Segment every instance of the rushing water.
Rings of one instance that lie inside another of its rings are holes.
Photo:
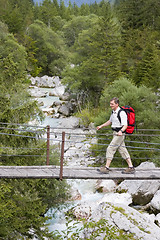
[[[77,189],[81,196],[81,200],[77,200],[69,202],[60,206],[60,208],[54,208],[50,209],[47,213],[47,216],[51,216],[52,218],[52,219],[48,221],[49,225],[49,229],[50,231],[54,231],[58,230],[60,233],[64,230],[66,230],[66,226],[65,213],[66,212],[73,207],[79,203],[87,202],[87,204],[90,200],[92,203],[100,199],[101,199],[104,194],[102,193],[95,192],[95,190],[96,180],[67,180],[68,182],[68,184],[72,185],[73,188]],[[71,224],[72,225],[74,224],[74,220]]]

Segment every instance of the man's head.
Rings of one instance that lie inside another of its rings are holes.
[[[119,99],[116,97],[115,97],[111,99],[110,102],[110,106],[112,109],[112,110],[116,111],[117,107],[118,109],[119,103]]]

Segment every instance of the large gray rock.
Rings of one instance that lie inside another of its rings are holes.
[[[48,93],[49,92],[46,92],[45,88],[44,91],[41,90],[36,87],[33,88],[31,88],[28,90],[31,96],[35,98],[39,98],[46,97]]]
[[[54,88],[53,89],[50,94],[50,96],[57,96],[58,97],[63,98],[63,96],[65,92],[65,86],[63,85],[59,85],[61,86],[58,86]]]
[[[71,117],[60,119],[59,123],[60,121],[59,126],[62,128],[67,128],[65,129],[70,128],[74,128],[72,129],[77,128],[78,128],[80,124],[80,119],[76,117],[71,116]],[[81,132],[83,133],[82,129]]]
[[[132,234],[132,239],[151,240],[159,240],[160,232],[160,228],[154,223],[155,219],[153,215],[152,219],[149,214],[143,214],[132,208],[123,204],[118,204],[118,203],[113,205],[112,203],[103,202],[102,204],[92,203],[93,204],[83,203],[78,205],[74,208],[73,213],[77,219],[85,218],[89,222],[93,223],[93,219],[96,223],[96,228],[92,228],[84,230],[85,231],[81,234],[90,240],[91,233],[97,230],[98,227],[97,222],[102,219],[106,219],[106,228],[108,228],[108,231],[114,231],[114,236],[118,235],[121,230],[125,234],[123,235]],[[99,236],[94,238],[96,240],[102,240],[108,236],[109,232],[105,232],[105,225],[102,232],[101,226],[99,226],[101,232]]]
[[[70,110],[68,106],[66,105],[68,104],[65,104],[61,105],[58,109],[58,113],[62,114],[64,116],[68,117],[70,114]]]
[[[64,102],[59,106],[58,111],[59,113],[67,117],[71,115],[76,109],[76,103],[74,101],[70,101],[68,102]]]
[[[123,204],[127,205],[126,206],[131,204],[132,202],[132,198],[130,194],[128,193],[120,193],[122,194],[116,193],[111,192],[109,193],[104,195],[104,196],[100,201],[99,199],[98,203],[107,202],[107,203],[109,202],[113,204],[119,203]]]
[[[147,181],[129,180],[125,180],[116,188],[117,192],[127,192],[131,194],[133,200],[133,204],[138,205],[145,205],[151,201],[154,195],[160,187],[160,181],[153,181],[151,180]]]
[[[156,168],[155,164],[152,162],[143,162],[137,167],[135,168],[138,169],[152,169]]]
[[[152,208],[159,211],[160,213],[160,190],[158,190],[155,194],[150,203],[151,208]]]
[[[116,187],[116,185],[114,181],[112,180],[97,180],[96,190],[99,192],[111,192],[115,191]]]
[[[138,205],[145,205],[149,203],[152,199],[154,195],[158,190],[160,187],[160,181],[150,180],[145,181],[147,180],[142,181],[138,180],[125,180],[117,187],[116,191],[119,192],[127,192],[131,194],[133,200],[133,204]],[[145,162],[140,165],[135,169],[142,168],[148,169],[155,168],[155,165],[152,163]]]
[[[30,77],[31,83],[31,85],[35,85],[39,87],[44,87],[53,88],[60,85],[60,80],[58,76],[51,77],[44,75],[46,76],[38,77]]]

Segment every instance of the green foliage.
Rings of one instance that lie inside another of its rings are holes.
[[[29,99],[29,93],[25,90],[28,86],[26,74],[26,69],[27,63],[26,59],[27,55],[24,47],[18,44],[13,36],[3,32],[3,35],[0,36],[0,55],[1,59],[3,59],[0,63],[0,70],[1,68],[0,77],[0,102],[1,106],[0,117],[1,122],[11,122],[24,123],[35,118],[38,113],[40,118],[40,112],[36,103],[30,100]]]
[[[149,26],[153,28],[154,29],[159,29],[159,22],[160,8],[159,1],[157,0],[120,0],[116,6],[116,7],[118,11],[119,17],[125,29],[133,28],[131,29],[141,28],[141,29],[145,26]]]
[[[95,15],[89,15],[87,16],[75,16],[69,21],[65,23],[62,29],[62,33],[63,31],[65,41],[68,47],[70,47],[74,45],[75,41],[80,33],[84,30],[86,30],[92,27],[93,27],[95,20],[96,22],[97,16]]]
[[[82,105],[83,107],[87,101],[91,102],[94,106],[98,106],[99,98],[101,94],[103,88],[106,83],[111,82],[120,74],[120,67],[119,56],[117,53],[120,46],[120,30],[116,18],[112,16],[110,9],[107,9],[107,18],[99,18],[92,16],[92,23],[94,23],[90,28],[79,33],[78,38],[74,44],[74,48],[77,53],[75,56],[74,62],[75,66],[74,67],[68,66],[64,71],[62,76],[64,77],[63,79],[64,83],[68,84],[68,87],[80,95],[81,94],[83,100]]]
[[[0,0],[0,4],[1,8],[0,13],[0,21],[1,21],[5,22],[8,26],[10,32],[16,34],[21,34],[32,20],[33,20],[33,14],[32,10],[33,4],[32,0],[19,0],[15,2],[14,0],[9,0],[3,1],[5,0]]]
[[[82,111],[77,113],[76,116],[77,117],[81,118],[80,119],[80,125],[81,125],[87,128],[88,127],[90,126],[88,125],[94,121],[94,116],[98,115],[97,114],[98,109],[97,111],[97,109],[93,109],[92,107],[89,107],[82,110]]]
[[[37,50],[35,54],[35,58],[38,60],[37,65],[40,68],[42,68],[42,74],[56,75],[60,75],[62,70],[65,65],[66,58],[65,55],[65,48],[64,44],[63,39],[50,28],[46,26],[43,22],[37,20],[32,24],[29,27],[27,33],[28,36],[31,37],[35,44],[35,46]]]
[[[52,234],[48,232],[47,226],[45,222],[49,218],[44,216],[47,209],[51,206],[56,203],[58,197],[59,198],[63,199],[65,190],[66,192],[65,184],[61,182],[57,184],[56,180],[1,180],[0,184],[0,236],[4,239],[24,239],[25,236],[31,239],[36,236],[40,239],[44,239],[44,237],[49,237],[49,239],[52,239]],[[56,198],[52,204],[51,200],[55,196]],[[62,187],[63,189],[64,192],[62,192]]]

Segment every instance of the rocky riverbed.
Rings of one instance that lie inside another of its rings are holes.
[[[84,218],[89,222],[95,221],[97,222],[101,219],[105,219],[107,226],[112,226],[118,234],[121,229],[127,234],[132,234],[133,238],[131,239],[154,240],[160,240],[160,181],[155,180],[149,181],[126,180],[121,182],[110,180],[83,180],[81,181],[70,181],[71,185],[71,201],[75,204],[71,208],[72,216],[78,220]],[[61,84],[61,80],[57,77],[49,77],[45,76],[41,78],[31,78],[30,93],[39,103],[44,114],[53,122],[58,118],[57,126],[73,133],[67,136],[68,142],[66,140],[65,149],[65,159],[67,165],[80,167],[92,164],[96,159],[90,155],[90,148],[91,144],[96,143],[96,138],[84,139],[84,135],[87,133],[97,133],[93,125],[92,125],[86,131],[81,125],[80,119],[71,116],[76,108],[76,102],[65,92],[66,87]],[[155,168],[154,164],[150,162],[145,162],[136,168]],[[80,232],[84,240],[84,236],[89,239],[92,231],[84,231]],[[100,236],[94,239],[104,239],[105,233],[101,233]],[[78,134],[75,142],[74,133]],[[54,230],[51,226],[50,230]],[[69,211],[69,207],[66,211]]]

